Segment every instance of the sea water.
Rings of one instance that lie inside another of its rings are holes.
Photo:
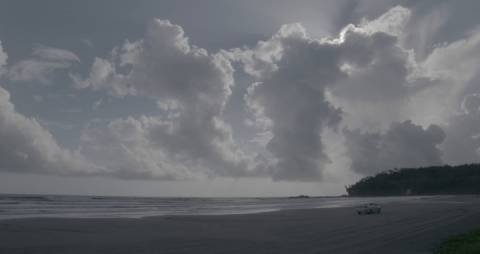
[[[389,197],[367,198],[335,197],[285,198],[197,198],[175,197],[124,197],[90,196],[48,195],[22,195],[0,194],[0,219],[30,218],[37,217],[51,217],[56,218],[60,217],[75,218],[140,218],[149,216],[182,215],[216,215],[239,214],[256,213],[292,209],[330,208],[335,207],[352,207],[371,202],[382,203],[400,201],[413,201],[422,197]]]

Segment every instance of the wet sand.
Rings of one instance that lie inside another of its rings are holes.
[[[332,208],[324,209],[292,210],[246,215],[152,217],[140,219],[33,219],[0,220],[0,253],[63,253],[197,253],[355,253],[429,253],[434,246],[450,235],[464,232],[476,228],[480,228],[480,197],[438,197],[412,202],[401,202],[382,204],[383,214],[357,216],[352,208]]]

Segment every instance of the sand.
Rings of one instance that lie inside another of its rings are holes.
[[[19,253],[116,253],[298,253],[333,253],[337,254],[350,253],[431,253],[431,249],[449,235],[463,232],[480,227],[480,197],[445,197],[429,199],[416,202],[402,202],[382,204],[383,214],[357,216],[352,208],[337,208],[298,210],[289,210],[257,214],[210,216],[174,216],[137,219],[22,219],[0,221],[0,253],[14,254]]]

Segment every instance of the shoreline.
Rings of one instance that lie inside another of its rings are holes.
[[[219,199],[215,198],[184,199],[156,198],[143,198],[139,199],[121,198],[100,199],[93,197],[79,196],[73,200],[68,196],[58,196],[54,198],[47,196],[7,196],[0,202],[0,220],[36,218],[139,218],[159,216],[204,215],[232,215],[265,213],[286,210],[319,209],[345,207],[355,207],[367,203],[374,203],[383,204],[399,202],[443,202],[440,200],[470,198],[474,196],[415,196],[377,197],[352,197],[330,198],[321,197],[299,198],[226,198]]]
[[[287,210],[250,214],[228,215],[184,215],[144,217],[139,219],[117,218],[35,218],[0,220],[0,253],[175,253],[349,253],[430,253],[430,250],[450,235],[461,233],[480,227],[480,199],[472,197],[446,197],[438,202],[419,200],[415,202],[398,202],[382,204],[383,212],[379,215],[357,216],[352,208],[305,209]]]

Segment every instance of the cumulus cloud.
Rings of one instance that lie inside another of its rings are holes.
[[[0,138],[2,141],[0,144],[0,170],[18,173],[42,173],[66,175],[77,175],[100,174],[100,170],[89,163],[77,152],[73,152],[62,148],[56,141],[49,131],[44,128],[34,119],[25,117],[17,112],[10,100],[10,95],[8,91],[0,87]]]
[[[466,35],[466,37],[448,44],[443,44],[434,48],[431,54],[426,57],[424,61],[419,64],[419,75],[423,75],[432,80],[433,85],[411,98],[413,109],[411,115],[416,117],[419,121],[441,124],[447,135],[446,139],[441,147],[444,153],[445,163],[456,164],[480,162],[479,151],[480,143],[478,137],[480,126],[480,120],[478,112],[478,98],[480,78],[478,74],[480,66],[479,58],[480,42],[480,31],[476,29]]]
[[[403,103],[417,88],[412,87],[408,80],[415,63],[410,52],[399,46],[398,37],[410,16],[410,11],[402,7],[395,7],[377,19],[369,22],[365,21],[359,26],[349,25],[343,29],[337,38],[316,40],[310,37],[300,24],[285,25],[269,40],[260,42],[252,49],[238,49],[231,51],[230,57],[243,63],[245,72],[253,76],[257,81],[250,86],[246,98],[246,102],[253,115],[253,120],[261,130],[262,136],[272,137],[266,143],[266,149],[272,154],[269,170],[274,179],[287,180],[320,180],[326,164],[330,163],[329,155],[325,151],[325,145],[322,141],[321,133],[327,128],[336,129],[344,116],[353,117],[352,121],[362,121],[361,116],[355,113],[361,109],[358,104],[377,106],[396,102]]]
[[[221,118],[223,111],[231,93],[231,88],[234,84],[232,67],[228,59],[221,54],[209,54],[206,50],[190,44],[181,27],[164,20],[155,19],[151,22],[143,39],[133,42],[126,41],[123,46],[114,49],[110,59],[96,58],[89,75],[85,80],[73,75],[77,88],[105,89],[115,96],[123,97],[127,95],[146,96],[158,101],[159,109],[164,111],[166,118],[150,117],[119,119],[111,123],[103,130],[87,130],[84,134],[85,143],[82,148],[85,154],[95,155],[87,150],[98,151],[108,157],[123,157],[122,161],[114,165],[107,163],[109,168],[121,170],[123,176],[127,177],[127,168],[132,170],[132,177],[142,175],[168,179],[183,179],[194,173],[185,173],[186,168],[193,170],[198,169],[206,175],[243,176],[255,174],[250,158],[235,145],[230,128]],[[103,135],[110,136],[109,142],[104,143],[94,137]],[[132,130],[121,135],[113,134],[119,130]],[[115,144],[123,148],[111,149]],[[112,153],[116,155],[107,156]]]
[[[342,80],[331,89],[333,101],[344,110],[344,126],[361,129],[345,130],[346,146],[354,170],[362,174],[368,174],[394,167],[415,167],[443,163],[459,164],[479,161],[479,150],[478,130],[480,129],[477,106],[478,78],[478,59],[479,35],[478,30],[473,30],[463,39],[447,44],[437,45],[424,60],[417,62],[412,50],[405,50],[400,38],[404,36],[401,29],[386,34],[395,35],[396,42],[392,43],[386,54],[377,55],[377,59],[384,58],[388,61],[375,60],[383,63],[371,69],[371,80],[363,79],[356,73],[357,69],[345,68],[350,74],[347,79]],[[412,145],[422,149],[408,148],[415,140],[405,139],[407,143],[401,145],[387,137],[399,132],[399,123],[391,122],[402,122],[403,129],[416,129],[417,139],[427,146]],[[435,136],[431,130],[432,126],[441,126],[443,134],[439,130]],[[408,118],[422,125],[414,127],[410,124],[405,124]],[[415,151],[418,157],[402,152],[404,150]],[[394,143],[395,149],[389,147],[386,143]],[[381,78],[383,73],[387,73],[384,79]],[[378,93],[377,100],[372,94]],[[366,67],[363,71],[370,69]]]
[[[19,173],[34,173],[68,175],[81,175],[102,174],[101,169],[88,162],[78,151],[70,151],[61,147],[49,131],[42,126],[36,119],[26,117],[17,112],[13,104],[10,99],[10,93],[2,87],[0,87],[0,138],[2,141],[0,144],[0,171],[5,171]],[[48,48],[38,48],[34,54],[44,59],[50,58],[53,61],[60,61],[60,54],[65,54],[67,61],[72,60],[74,55],[68,54],[65,51]],[[0,41],[0,75],[9,71],[6,67],[8,55],[4,52]],[[14,67],[13,72],[17,71]]]
[[[437,108],[437,114],[442,113],[443,120],[447,118],[458,111],[460,106],[466,95],[474,93],[480,93],[480,88],[478,85],[480,78],[479,72],[480,68],[479,51],[480,53],[480,29],[473,30],[463,39],[458,40],[451,43],[436,47],[432,52],[419,66],[419,74],[425,76],[434,81],[435,85],[430,87],[426,92],[432,96],[424,95],[424,101],[435,106]],[[442,101],[437,99],[442,97]]]
[[[403,40],[412,12],[398,5],[374,20],[364,20],[358,25],[348,25],[334,38],[312,38],[301,24],[284,25],[272,37],[253,46],[211,53],[191,43],[181,27],[164,20],[155,19],[149,24],[144,38],[134,41],[128,41],[113,49],[108,57],[96,57],[87,76],[70,75],[76,88],[106,91],[115,97],[139,96],[154,100],[158,106],[158,114],[151,116],[131,116],[89,124],[82,132],[78,151],[71,152],[61,148],[50,134],[33,119],[26,118],[16,113],[5,90],[3,115],[15,115],[15,125],[0,124],[0,133],[10,138],[16,137],[23,151],[7,153],[13,166],[3,168],[20,168],[22,160],[30,160],[40,165],[39,172],[59,173],[64,166],[67,172],[79,172],[81,168],[91,169],[90,173],[107,175],[127,179],[183,180],[217,176],[228,177],[268,177],[283,181],[321,181],[328,166],[336,159],[335,165],[344,165],[347,160],[355,172],[364,175],[397,167],[413,167],[450,162],[459,163],[478,160],[480,130],[478,84],[478,33],[472,32],[466,39],[437,47],[423,60],[417,60],[413,51],[406,49]],[[237,62],[253,80],[243,98],[251,117],[248,122],[257,128],[256,142],[261,146],[246,151],[234,140],[231,128],[223,119],[234,85],[234,70],[232,62]],[[38,47],[33,50],[32,57],[14,64],[7,72],[11,80],[37,80],[48,82],[50,75],[56,70],[69,68],[80,60],[74,53],[61,49]],[[7,55],[0,49],[0,70],[6,65]],[[338,148],[345,138],[345,147]],[[341,150],[346,154],[331,154]],[[103,102],[93,104],[94,109]],[[36,136],[49,136],[41,139]]]
[[[420,94],[418,100],[420,100],[418,108],[421,109],[429,106],[434,108],[430,114],[435,114],[445,122],[448,121],[449,117],[459,111],[465,96],[472,93],[480,93],[480,88],[478,84],[480,80],[478,73],[480,69],[480,62],[479,58],[480,46],[480,33],[478,29],[473,31],[464,38],[448,44],[437,46],[427,58],[418,65],[417,75],[421,75],[428,78],[433,81],[433,85]],[[417,98],[413,97],[414,103]]]
[[[410,52],[402,48],[398,43],[398,38],[379,31],[369,36],[355,31],[355,28],[348,29],[344,31],[345,40],[343,47],[347,58],[354,60],[346,62],[341,66],[344,72],[348,74],[344,79],[339,80],[331,90],[334,95],[341,97],[351,102],[362,101],[360,102],[375,103],[403,99],[407,97],[413,88],[409,83],[407,79],[410,74],[410,70],[414,68],[414,64],[411,58]]]
[[[371,129],[387,129],[391,122],[408,120],[411,116],[407,109],[410,102],[410,98],[430,85],[430,79],[415,75],[418,65],[415,59],[413,51],[405,49],[401,40],[406,25],[411,15],[411,11],[403,7],[398,6],[393,8],[375,20],[365,21],[359,26],[348,25],[341,33],[340,39],[343,43],[345,54],[350,61],[344,62],[340,68],[347,74],[328,89],[328,97],[331,102],[344,110],[344,125],[354,128]]]
[[[390,101],[395,97],[404,97],[408,94],[407,79],[411,62],[411,55],[398,45],[397,35],[409,16],[409,10],[397,7],[378,19],[360,26],[348,25],[337,38],[317,40],[310,37],[300,24],[285,25],[269,40],[259,42],[254,48],[235,49],[214,54],[190,44],[181,27],[162,20],[154,20],[149,26],[144,39],[132,42],[128,41],[113,50],[109,59],[96,58],[89,75],[84,79],[73,75],[76,87],[107,90],[113,95],[121,97],[128,95],[147,96],[156,99],[161,110],[166,114],[166,118],[150,117],[119,119],[99,129],[94,128],[86,131],[83,136],[82,152],[111,169],[117,168],[123,177],[128,175],[123,167],[130,168],[132,175],[171,179],[184,179],[196,174],[230,176],[271,176],[274,180],[315,181],[322,179],[322,169],[331,161],[322,141],[321,133],[327,129],[337,130],[342,118],[342,110],[331,102],[329,94],[352,100]],[[265,137],[265,147],[269,154],[248,155],[234,142],[230,128],[220,119],[233,87],[233,69],[229,60],[242,61],[245,72],[255,78],[256,82],[249,87],[244,99],[253,116],[253,122],[260,128],[259,137]],[[113,135],[109,143],[95,137],[105,136],[122,128],[135,130],[125,136]],[[129,162],[102,161],[98,156],[114,152],[118,157],[127,158]],[[151,151],[157,155],[144,158],[145,151]],[[127,142],[123,139],[130,136],[135,142]]]
[[[31,58],[19,61],[9,68],[8,74],[8,78],[13,81],[38,81],[42,83],[48,84],[54,71],[59,70],[64,70],[70,68],[75,63],[80,62],[79,57],[72,52],[66,50],[42,46],[34,48]]]
[[[377,84],[393,85],[398,88],[403,86],[405,93],[395,92],[391,95],[400,95],[388,98],[382,90],[381,97],[388,100],[365,107],[359,107],[375,101],[370,99],[361,101],[354,108],[348,105],[356,105],[352,99],[342,101],[341,97],[335,99],[342,107],[346,113],[347,126],[364,127],[363,129],[375,129],[385,133],[385,124],[389,124],[393,120],[400,121],[411,119],[425,127],[433,123],[442,127],[446,135],[445,140],[438,147],[442,152],[442,158],[444,162],[452,164],[479,162],[479,142],[478,135],[480,128],[478,113],[478,102],[477,95],[480,91],[479,85],[480,77],[478,73],[480,64],[478,54],[480,46],[480,34],[478,28],[467,33],[464,38],[452,42],[437,45],[423,46],[432,48],[430,54],[426,55],[423,60],[416,62],[413,55],[413,51],[404,51],[401,43],[396,45],[401,51],[406,52],[410,56],[404,57],[405,69],[396,73],[405,73],[399,76],[390,74],[389,77],[397,77]],[[434,27],[441,26],[445,19],[436,14],[431,17]],[[355,125],[359,119],[370,122],[370,124]],[[381,91],[381,87],[377,89],[366,89],[365,92],[374,91]],[[343,96],[333,89],[333,95]],[[440,12],[446,12],[442,8]],[[384,126],[380,126],[381,121]],[[379,70],[383,67],[379,66]]]
[[[108,174],[125,179],[187,180],[215,176],[238,177],[252,175],[245,171],[249,166],[246,162],[248,158],[239,154],[232,154],[233,147],[227,147],[224,140],[197,140],[201,137],[192,133],[188,133],[188,129],[177,130],[176,123],[154,117],[142,117],[138,119],[130,118],[117,119],[104,126],[91,126],[82,133],[80,151],[93,162],[108,169]],[[210,147],[204,148],[205,143],[209,143]]]
[[[373,33],[380,32],[387,33],[392,35],[398,37],[402,36],[405,32],[405,28],[410,20],[411,16],[411,11],[405,7],[399,6],[395,6],[379,17],[372,21],[364,20],[360,26],[367,32]]]
[[[445,133],[438,125],[431,125],[425,129],[420,126],[414,124],[410,121],[406,121],[399,123],[393,123],[387,131],[383,133],[373,132],[363,132],[359,130],[344,130],[346,141],[347,152],[351,161],[351,168],[362,175],[369,175],[377,173],[380,171],[397,168],[414,167],[436,165],[442,164],[442,153],[439,146],[445,138]]]
[[[327,127],[336,128],[341,118],[341,110],[332,106],[325,98],[324,93],[326,87],[343,74],[339,67],[340,58],[338,45],[318,42],[309,38],[301,25],[297,24],[283,26],[270,40],[259,43],[254,49],[243,52],[234,52],[239,59],[245,64],[245,71],[257,78],[258,82],[251,85],[245,98],[248,106],[255,117],[254,121],[262,128],[262,132],[270,133],[271,138],[266,145],[267,149],[273,156],[269,166],[269,171],[273,178],[279,180],[290,180],[313,181],[321,179],[321,170],[325,163],[329,163],[329,156],[325,153],[320,134],[321,130]]]
[[[131,118],[125,119],[118,119],[111,122],[106,126],[102,127],[96,126],[90,126],[82,132],[80,150],[84,155],[97,164],[102,165],[108,170],[108,174],[127,179],[153,179],[174,180],[187,179],[191,177],[189,169],[178,167],[172,167],[175,165],[167,164],[167,159],[162,151],[154,148],[148,134],[151,119],[145,118],[138,120]]]

